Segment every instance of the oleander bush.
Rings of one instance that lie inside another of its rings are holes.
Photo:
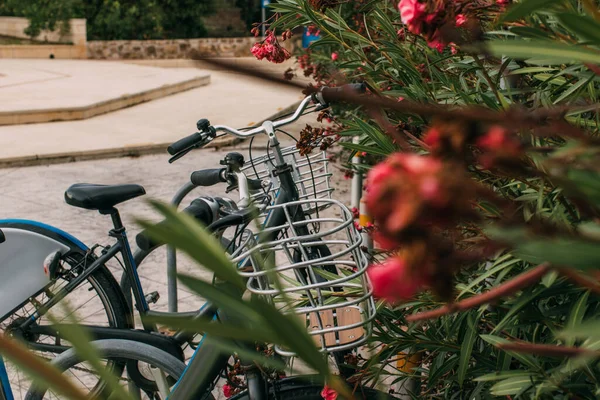
[[[378,346],[375,357],[358,361],[357,377],[369,383],[387,375],[399,382],[410,376],[418,381],[413,397],[462,399],[491,398],[592,399],[600,395],[598,368],[600,269],[600,180],[599,153],[600,13],[597,0],[525,0],[512,2],[497,0],[402,0],[398,3],[386,1],[281,0],[271,5],[276,14],[267,24],[272,38],[258,45],[263,59],[279,33],[283,40],[299,25],[322,37],[297,55],[297,69],[286,73],[288,79],[301,74],[314,78],[314,86],[364,82],[369,87],[366,97],[346,92],[337,96],[347,104],[319,117],[333,119],[333,124],[318,138],[311,126],[303,131],[302,147],[327,147],[336,141],[352,155],[358,151],[366,162],[353,172],[367,172],[366,199],[376,225],[368,228],[379,247],[369,271],[375,293],[382,301],[374,341]],[[421,360],[413,370],[395,367],[401,351]],[[359,137],[358,145],[348,138]]]

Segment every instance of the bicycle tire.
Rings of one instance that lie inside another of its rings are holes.
[[[102,325],[116,328],[129,329],[133,327],[131,314],[119,285],[115,278],[105,265],[101,265],[80,285],[65,297],[67,303],[74,305],[74,301],[84,294],[88,296],[83,304],[82,308],[74,307],[80,317],[91,318],[97,321],[98,317],[106,319],[90,325]],[[62,350],[59,346],[68,347],[67,343],[60,343],[60,338],[42,334],[35,334],[30,331],[20,331],[15,329],[19,321],[29,317],[36,309],[32,302],[27,302],[12,312],[0,322],[0,331],[9,332],[22,338],[32,346],[43,344],[47,347],[47,351],[37,350],[32,350],[44,358],[51,359]],[[89,265],[95,260],[94,256],[88,254],[86,249],[68,238],[49,230],[44,227],[29,225],[25,223],[0,223],[0,227],[15,228],[32,231],[38,234],[44,235],[62,243],[70,249],[62,258],[63,266],[65,270],[64,275],[60,274],[53,282],[57,285],[59,281],[67,281],[66,275],[85,262]],[[9,377],[11,384],[20,387],[22,382],[25,378],[19,375],[18,369],[14,369],[14,376]],[[115,373],[120,374],[124,368],[124,364],[115,364],[111,367]],[[51,321],[45,321],[43,315],[39,320],[38,326],[51,325]],[[91,310],[91,316],[82,315],[82,309]],[[45,293],[38,296],[47,296]],[[92,301],[97,297],[98,301]],[[94,291],[91,295],[87,293]],[[52,346],[56,347],[52,351]]]
[[[158,368],[176,381],[180,378],[186,367],[184,363],[171,355],[155,347],[146,344],[133,341],[117,339],[108,339],[91,342],[100,355],[101,359],[106,360],[132,361],[149,364]],[[55,358],[51,363],[62,372],[66,372],[74,368],[79,364],[85,361],[77,353],[74,349],[69,349]],[[49,389],[40,387],[31,387],[25,396],[25,400],[42,400]]]
[[[323,400],[321,393],[323,389],[323,386],[315,385],[309,385],[302,387],[295,387],[285,388],[275,391],[272,387],[269,391],[268,400]],[[354,392],[355,400],[376,400],[381,399],[390,400],[395,399],[388,394],[374,389],[361,387]],[[229,399],[231,400],[251,400],[247,392],[243,392]],[[338,396],[338,400],[343,400],[345,397]]]

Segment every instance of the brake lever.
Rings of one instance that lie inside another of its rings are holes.
[[[178,153],[173,156],[168,160],[169,164],[171,164],[183,157],[197,146],[192,146]]]

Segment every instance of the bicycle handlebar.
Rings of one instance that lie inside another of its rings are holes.
[[[324,87],[319,91],[310,96],[306,97],[301,103],[293,115],[287,118],[271,122],[273,129],[292,123],[299,119],[304,111],[308,106],[312,102],[318,103],[325,107],[332,100],[331,95],[346,91],[358,94],[365,93],[367,86],[363,83],[358,83],[356,84],[349,84],[334,88]],[[214,128],[218,131],[224,131],[242,138],[246,138],[254,136],[258,134],[266,132],[265,126],[260,126],[247,131],[242,131],[223,125],[215,125]]]

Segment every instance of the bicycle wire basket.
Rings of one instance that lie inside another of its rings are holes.
[[[300,200],[317,199],[330,199],[334,189],[331,186],[331,178],[332,174],[329,170],[329,159],[324,151],[314,152],[304,156],[300,155],[300,152],[295,145],[281,149],[285,162],[292,167],[292,175],[295,183],[298,189]],[[253,158],[245,163],[242,170],[248,178],[263,180],[268,180],[271,184],[268,191],[273,203],[279,192],[279,181],[274,173],[275,163],[275,157],[273,151],[268,150],[266,154]],[[311,214],[315,212],[320,211],[325,208],[314,208],[315,204],[305,203],[303,207],[305,213]],[[329,204],[321,204],[320,207],[327,207]]]
[[[285,313],[296,314],[323,352],[332,352],[354,348],[366,342],[370,336],[375,315],[375,304],[366,274],[367,259],[361,247],[363,240],[354,225],[352,213],[341,202],[330,199],[306,199],[284,204],[267,206],[267,212],[273,212],[278,209],[285,214],[285,222],[280,225],[265,228],[258,233],[248,232],[242,242],[242,248],[232,256],[235,263],[246,266],[250,263],[252,268],[245,268],[238,273],[247,279],[247,290],[262,297]],[[300,207],[328,209],[318,216],[311,216],[299,221],[295,215]],[[293,352],[275,345],[275,350],[283,356],[294,356]]]

